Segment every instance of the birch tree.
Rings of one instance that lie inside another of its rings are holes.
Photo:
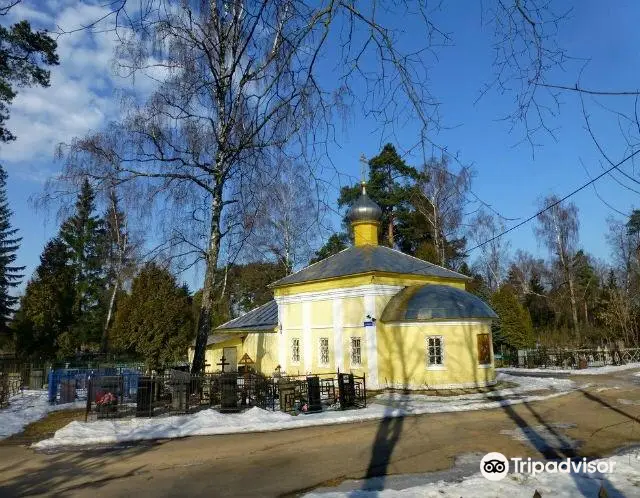
[[[568,286],[572,320],[576,338],[580,341],[580,335],[577,304],[575,275],[572,262],[576,252],[579,225],[577,208],[574,203],[560,204],[558,196],[552,195],[542,200],[541,208],[546,210],[537,216],[538,225],[535,229],[536,234],[548,249],[552,255],[556,257],[564,279],[564,283]]]
[[[499,235],[504,231],[504,224],[501,219],[481,209],[470,222],[471,228],[469,231],[469,235],[476,245],[479,245],[480,254],[477,259],[476,263],[479,267],[487,285],[491,290],[495,292],[506,277],[506,268],[508,260],[509,242]]]
[[[446,156],[439,160],[433,159],[425,164],[418,185],[419,195],[413,196],[413,205],[426,219],[433,233],[433,244],[438,259],[436,263],[442,266],[448,265],[446,246],[457,238],[462,221],[464,208],[466,204],[466,195],[469,191],[471,179],[471,171],[464,166],[457,175],[451,171]]]
[[[378,120],[385,130],[393,129],[399,115],[415,117],[420,125],[416,142],[425,144],[429,130],[437,125],[437,101],[428,93],[426,50],[445,36],[431,22],[431,12],[422,1],[417,4],[426,26],[420,43],[413,36],[409,53],[399,50],[401,33],[386,28],[378,19],[387,6],[350,1],[248,0],[182,1],[152,0],[144,11],[115,17],[128,25],[117,27],[121,42],[116,53],[117,68],[127,74],[145,73],[157,75],[158,87],[144,102],[134,98],[126,100],[123,118],[99,132],[77,139],[60,150],[65,164],[57,182],[77,182],[77,178],[89,177],[93,184],[107,188],[110,179],[117,178],[118,185],[134,184],[138,191],[138,204],[161,221],[155,225],[166,229],[162,238],[177,254],[203,261],[204,280],[192,370],[201,372],[214,302],[215,275],[220,262],[222,239],[244,222],[232,217],[243,198],[240,192],[275,168],[275,159],[285,154],[310,166],[331,140],[334,117],[355,105]],[[394,14],[411,10],[408,5],[394,4]]]
[[[291,273],[309,260],[321,232],[321,218],[322,210],[316,191],[317,186],[312,183],[303,166],[284,160],[271,179],[265,179],[260,182],[260,190],[255,197],[256,211],[249,221],[251,225],[248,229],[254,232],[250,239],[249,245],[262,256],[268,259],[274,259],[284,267],[287,275]]]

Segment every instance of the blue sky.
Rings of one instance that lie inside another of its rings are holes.
[[[435,16],[437,24],[452,35],[452,45],[438,50],[438,59],[430,59],[429,76],[431,91],[441,103],[442,130],[430,137],[475,169],[474,192],[507,218],[524,218],[535,212],[539,197],[552,193],[563,195],[589,179],[581,161],[593,176],[600,172],[603,160],[585,130],[579,101],[575,95],[563,95],[560,113],[551,123],[557,139],[539,134],[536,151],[521,141],[523,128],[510,129],[510,124],[500,119],[513,110],[513,97],[492,91],[476,103],[481,87],[492,78],[492,28],[482,24],[480,2],[447,1]],[[54,160],[54,145],[98,128],[118,114],[117,88],[132,88],[144,95],[152,89],[152,80],[143,76],[132,82],[113,74],[110,61],[115,41],[108,35],[82,32],[59,39],[61,65],[52,72],[52,86],[47,89],[23,89],[15,100],[9,125],[19,138],[17,142],[0,147],[0,159],[9,173],[8,198],[15,213],[13,221],[24,239],[18,257],[31,275],[46,240],[55,234],[59,225],[54,212],[35,212],[28,199],[42,191],[43,182],[60,167]],[[633,1],[611,3],[591,0],[575,3],[574,10],[560,31],[560,42],[573,56],[591,59],[580,79],[586,87],[606,89],[636,88],[640,55],[640,35],[634,26],[640,14],[640,5]],[[383,142],[376,124],[355,111],[347,122],[338,126],[337,144],[330,147],[330,160],[342,176],[341,182],[360,177],[359,155],[374,156]],[[71,29],[100,14],[102,6],[59,0],[42,3],[26,0],[11,12],[12,18],[27,18],[37,27],[58,25]],[[607,217],[621,217],[603,204],[590,187],[572,198],[580,210],[580,245],[598,258],[608,259],[609,251],[605,239]],[[598,138],[615,161],[622,158],[626,151],[615,117],[587,98]],[[638,196],[606,176],[596,184],[600,195],[619,211],[627,212],[640,204]],[[522,248],[538,254],[547,254],[536,242],[531,224],[509,234],[512,249]],[[405,39],[424,34],[416,20],[389,18],[391,25],[405,31]],[[408,123],[395,143],[401,150],[415,141],[415,124]],[[557,83],[573,85],[578,76],[574,65],[564,73],[556,72],[553,76]],[[633,100],[599,100],[604,104],[632,110]],[[197,276],[187,275],[186,280],[193,287],[197,286]],[[329,171],[328,176],[336,190],[341,184]],[[626,164],[625,171],[637,177],[633,164]],[[417,165],[418,157],[406,157]]]

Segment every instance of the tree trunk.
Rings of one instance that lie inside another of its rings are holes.
[[[433,210],[433,221],[432,226],[433,230],[434,244],[438,260],[438,265],[444,266],[444,254],[443,245],[441,240],[439,236],[439,229],[438,214],[437,209],[435,203],[435,199],[430,199]]]
[[[103,331],[101,342],[101,352],[106,354],[108,349],[108,331],[111,321],[115,304],[116,297],[119,286],[117,279],[114,284],[113,290],[110,299]]]
[[[393,248],[394,246],[394,233],[393,218],[393,214],[391,214],[389,219],[388,228],[388,235],[387,233],[389,247]]]
[[[211,330],[211,316],[215,299],[213,289],[215,282],[215,273],[217,266],[219,254],[221,233],[220,230],[220,222],[223,205],[222,190],[222,186],[219,181],[219,186],[215,189],[212,201],[212,212],[209,243],[207,252],[205,276],[204,280],[202,298],[197,327],[196,343],[191,371],[193,373],[199,373],[204,371],[205,367],[205,357],[207,340]]]
[[[575,294],[575,290],[574,286],[573,277],[569,271],[567,271],[568,282],[570,294],[570,299],[572,314],[572,319],[577,340],[580,341],[580,334],[578,318],[577,304]]]

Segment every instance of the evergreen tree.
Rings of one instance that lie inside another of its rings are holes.
[[[402,212],[410,209],[409,201],[411,189],[416,180],[420,178],[420,174],[415,168],[410,166],[400,157],[392,144],[386,144],[380,153],[369,161],[369,176],[367,184],[367,195],[380,206],[382,212],[381,229],[379,235],[380,241],[392,248],[396,243],[395,227],[398,219]],[[339,207],[351,206],[359,197],[361,192],[361,186],[358,184],[351,187],[342,187],[338,201]]]
[[[491,305],[497,314],[499,318],[495,326],[496,332],[494,338],[494,342],[498,345],[502,343],[510,347],[519,349],[523,348],[532,347],[534,340],[531,318],[528,311],[521,305],[515,292],[509,285],[504,285],[495,292],[491,298]]]
[[[344,232],[332,234],[324,245],[319,250],[315,252],[315,256],[311,259],[309,263],[312,264],[320,261],[338,253],[345,249],[349,246],[349,236]]]
[[[143,357],[149,369],[157,369],[165,364],[186,359],[187,348],[194,335],[194,325],[191,299],[186,288],[177,284],[175,277],[167,270],[152,263],[147,263],[133,280],[131,294],[122,298],[117,310],[113,331],[113,345],[120,350],[134,353]]]
[[[529,291],[524,297],[524,304],[529,312],[534,329],[552,326],[555,321],[555,313],[549,302],[549,298],[538,274],[534,273],[529,282]]]
[[[65,335],[73,323],[73,304],[75,299],[73,270],[68,264],[68,249],[61,239],[57,238],[48,242],[40,258],[40,263],[35,272],[34,276],[28,283],[13,324],[13,328],[16,336],[16,349],[21,356],[47,358],[54,358],[65,343]]]
[[[5,123],[9,117],[9,107],[16,95],[16,87],[34,86],[49,87],[50,72],[42,66],[58,65],[58,57],[56,53],[57,42],[44,31],[33,31],[28,21],[21,21],[8,28],[0,25],[0,142],[7,142],[17,138],[6,128]],[[0,13],[6,14],[14,4],[0,8]]]
[[[18,230],[12,227],[10,220],[12,212],[9,208],[6,191],[6,185],[7,175],[2,166],[0,164],[0,347],[4,341],[8,339],[9,333],[8,323],[13,313],[14,307],[18,299],[10,294],[10,290],[19,284],[23,276],[22,272],[24,267],[15,266],[16,252],[18,250],[21,238],[16,237]]]
[[[60,238],[68,247],[69,264],[73,271],[75,295],[73,311],[75,317],[73,330],[68,331],[70,336],[66,338],[67,349],[75,350],[82,345],[97,344],[102,336],[105,305],[105,232],[103,220],[95,214],[95,193],[86,178],[83,183],[76,203],[74,215],[65,221],[61,227]]]

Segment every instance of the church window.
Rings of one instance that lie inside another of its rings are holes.
[[[291,342],[291,359],[292,363],[296,364],[300,362],[300,342],[299,338],[293,338]]]
[[[362,362],[361,349],[361,337],[351,337],[351,366],[360,366]]]
[[[427,367],[438,367],[443,366],[444,362],[443,361],[444,356],[443,351],[443,340],[442,336],[429,336],[427,339]]]
[[[320,338],[319,343],[319,362],[321,365],[328,366],[329,364],[329,338]]]

